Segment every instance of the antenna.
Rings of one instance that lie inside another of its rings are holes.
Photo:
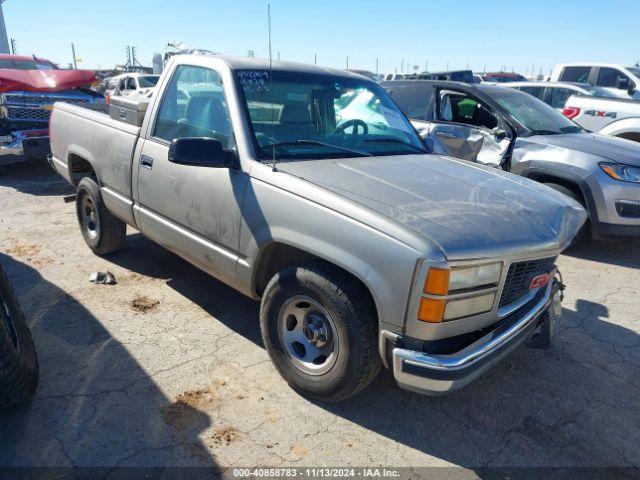
[[[272,46],[271,23],[271,13],[270,4],[268,4],[268,39],[269,61],[269,89],[272,95],[273,94],[272,81],[273,81],[272,60]],[[273,139],[275,125],[274,112],[274,105],[272,101],[271,106],[271,136]],[[275,147],[272,146],[272,169],[274,172],[277,171],[276,166]]]

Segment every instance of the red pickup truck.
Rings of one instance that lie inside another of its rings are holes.
[[[54,103],[60,101],[88,106],[92,104],[103,103],[105,97],[89,88],[97,81],[94,71],[84,70],[62,70],[50,61],[42,58],[23,56],[0,54],[0,166],[33,158],[42,158],[50,153],[48,130],[48,120]]]

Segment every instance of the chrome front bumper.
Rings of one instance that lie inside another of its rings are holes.
[[[47,155],[50,151],[49,138],[46,136],[32,136],[22,135],[19,131],[13,136],[13,140],[0,143],[0,165],[5,165],[20,162],[30,158],[43,157]]]
[[[545,322],[549,322],[547,332],[552,331],[555,322],[560,313],[561,293],[552,281],[547,287],[543,296],[530,308],[524,312],[517,312],[504,324],[491,331],[461,351],[445,355],[430,354],[396,347],[392,352],[393,375],[402,388],[432,395],[443,394],[461,388],[480,376],[508,355],[514,350],[540,332]]]

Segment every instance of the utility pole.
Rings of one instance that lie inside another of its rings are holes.
[[[428,60],[425,60],[425,72],[428,73],[428,62],[429,64]]]
[[[73,63],[74,70],[77,70],[76,55],[75,51],[75,47],[73,43],[71,43],[71,45],[73,61],[72,63]]]
[[[346,68],[349,69],[349,57],[347,54],[346,59]]]
[[[314,65],[317,65],[317,53],[314,53]]]
[[[16,55],[17,53],[16,40],[13,38],[12,37],[10,44],[11,42],[11,53],[12,55]]]
[[[376,67],[375,72],[377,76],[379,69],[379,60],[377,56],[376,58]]]
[[[10,52],[9,45],[6,28],[3,14],[2,5],[5,0],[0,0],[0,53],[5,54],[9,54]]]

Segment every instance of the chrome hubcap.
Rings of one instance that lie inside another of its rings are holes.
[[[87,194],[82,197],[80,208],[80,213],[83,226],[90,237],[95,239],[98,235],[99,229],[99,218],[93,201]]]
[[[279,339],[293,365],[303,372],[314,375],[318,375],[328,372],[333,366],[337,358],[338,350],[338,344],[335,323],[324,307],[318,301],[306,296],[298,295],[287,300],[280,310],[278,318],[278,333]]]

